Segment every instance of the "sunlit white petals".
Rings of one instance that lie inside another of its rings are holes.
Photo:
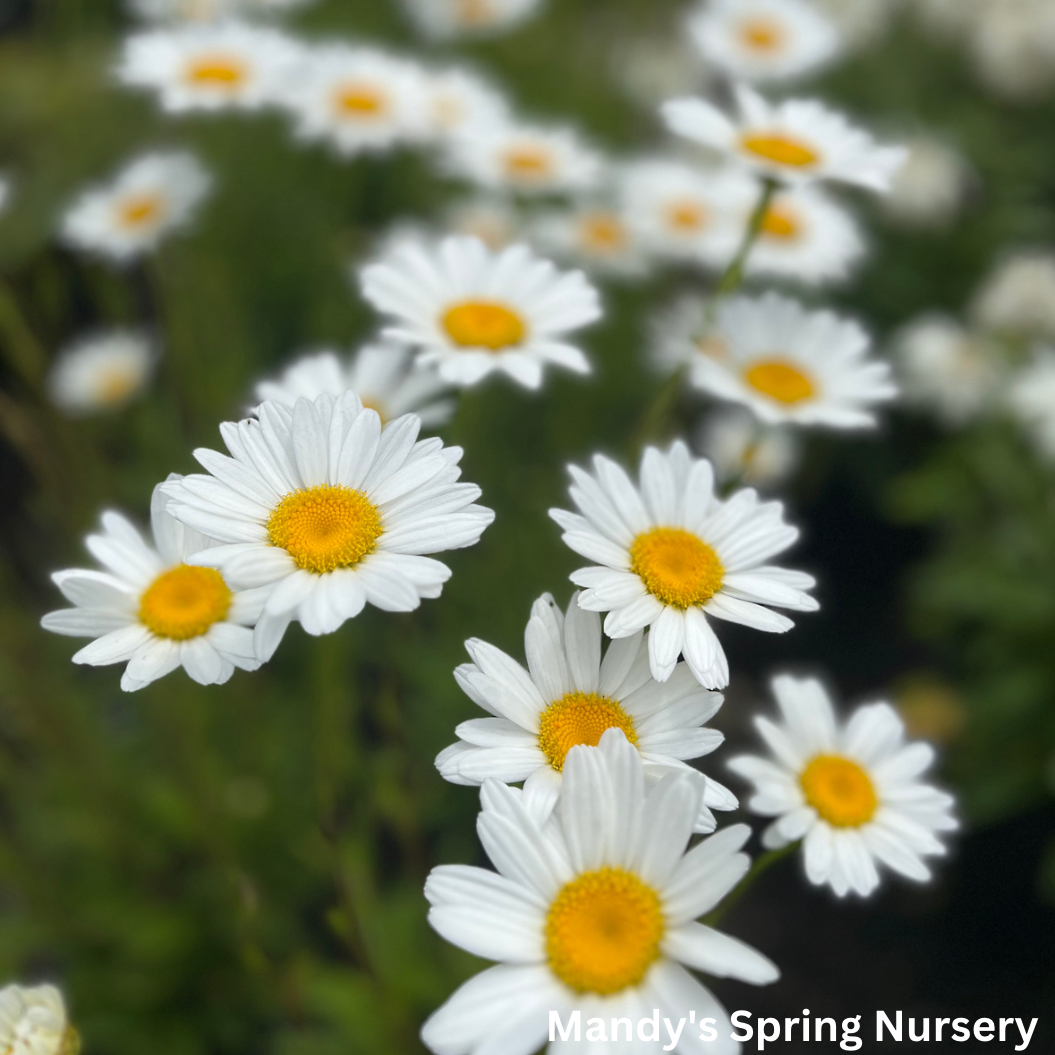
[[[78,1044],[77,1035],[69,1024],[62,993],[52,985],[29,987],[12,984],[0,989],[0,1049],[13,1055],[65,1055],[76,1051]]]
[[[406,10],[420,31],[433,38],[442,39],[464,36],[486,36],[510,30],[535,13],[541,5],[542,0],[403,0]]]
[[[115,410],[125,405],[142,393],[149,379],[157,357],[153,344],[145,335],[129,331],[115,330],[81,338],[60,351],[48,375],[48,396],[55,406],[72,415],[83,415]]]
[[[502,94],[485,79],[460,67],[450,67],[438,71],[425,73],[422,86],[429,130],[438,139],[460,135],[468,130],[502,122],[508,118],[508,104]]]

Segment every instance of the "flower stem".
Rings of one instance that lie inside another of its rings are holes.
[[[709,926],[715,926],[741,899],[760,877],[775,864],[793,853],[800,846],[797,841],[775,850],[768,851],[755,859],[751,868],[736,888],[711,912],[703,918],[702,922]]]
[[[771,178],[764,178],[759,198],[751,215],[741,243],[736,254],[718,281],[709,307],[708,316],[712,315],[721,299],[736,290],[743,280],[747,260],[762,230],[772,200],[779,186],[779,182]]]

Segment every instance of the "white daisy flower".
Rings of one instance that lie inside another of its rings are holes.
[[[1008,256],[999,262],[979,291],[972,306],[973,317],[984,329],[1018,338],[1026,337],[1055,338],[1055,254],[1047,250],[1023,250]]]
[[[713,1018],[715,1037],[710,1043],[698,1041],[700,1025],[688,1026],[680,1047],[726,1055],[739,1051],[727,1013],[714,996],[686,968],[756,984],[769,984],[780,976],[772,962],[744,943],[695,921],[714,907],[745,875],[750,860],[739,851],[750,833],[744,824],[727,828],[685,852],[704,795],[700,775],[680,771],[647,788],[642,758],[617,728],[603,735],[599,748],[573,747],[566,761],[562,792],[552,819],[543,828],[523,793],[491,780],[483,786],[477,832],[497,871],[459,865],[435,867],[426,884],[430,924],[448,941],[496,964],[468,981],[427,1021],[420,1036],[435,1055],[529,1055],[545,1046],[553,1011],[565,1022],[578,1010],[584,1027],[590,1018],[649,1017],[654,1009],[673,1022]],[[612,1050],[659,1053],[664,1040],[615,1045]],[[579,1050],[581,1044],[557,1041],[550,1052]],[[607,1045],[586,1043],[584,1050],[602,1051]]]
[[[890,192],[884,200],[885,209],[894,219],[908,226],[921,227],[939,227],[951,223],[964,203],[971,173],[964,159],[949,146],[932,137],[918,136],[905,143],[909,154],[894,178]]]
[[[276,91],[292,73],[298,60],[299,48],[292,40],[276,30],[237,22],[220,22],[205,24],[190,24],[141,32],[127,37],[115,74],[119,82],[127,86],[151,90],[157,93],[162,109],[171,114],[197,110],[215,111],[227,109],[255,110],[271,103]]]
[[[242,17],[269,16],[304,6],[315,0],[128,0],[127,6],[135,16],[147,21],[172,23],[214,21],[229,17]]]
[[[195,563],[219,569],[235,588],[261,587],[268,595],[256,631],[256,653],[262,661],[272,656],[290,622],[296,618],[312,635],[329,634],[360,613],[367,602],[387,611],[412,611],[425,598],[438,598],[451,570],[427,554],[474,545],[495,514],[475,503],[481,492],[474,484],[459,483],[461,448],[444,448],[439,438],[416,441],[421,420],[411,413],[383,425],[376,411],[364,408],[355,392],[347,392],[336,399],[326,392],[312,400],[300,398],[293,408],[269,401],[259,405],[256,418],[220,426],[230,457],[202,448],[194,454],[210,475],[193,475],[166,485],[172,515],[220,543],[196,556]]]
[[[452,67],[440,71],[427,73],[423,82],[424,100],[430,132],[439,139],[463,134],[468,129],[507,122],[509,112],[508,104],[504,96],[486,80],[462,68]]]
[[[726,354],[721,358],[697,354],[691,365],[691,383],[717,397],[746,405],[765,423],[850,429],[871,427],[877,423],[872,405],[893,399],[898,394],[888,362],[867,358],[871,340],[859,324],[828,311],[808,311],[798,302],[771,292],[759,298],[737,297],[720,303],[713,327]]]
[[[456,201],[444,212],[443,227],[451,234],[475,238],[484,243],[491,251],[498,252],[521,240],[522,223],[517,212],[504,197],[487,195]]]
[[[6,209],[11,191],[11,185],[9,180],[0,175],[0,214]]]
[[[582,203],[568,210],[543,213],[536,218],[530,229],[530,237],[541,248],[557,257],[579,263],[587,270],[612,277],[637,278],[647,274],[648,262],[636,229],[623,214],[622,209],[599,203]]]
[[[58,408],[72,415],[88,414],[119,409],[143,393],[158,357],[152,342],[143,334],[121,330],[113,330],[80,338],[60,352],[51,368],[47,383],[49,399]]]
[[[291,77],[278,100],[295,117],[297,137],[304,141],[328,141],[342,155],[348,156],[367,151],[385,151],[401,144],[418,140],[429,131],[426,104],[425,78],[421,69],[410,62],[371,48],[331,44],[307,50],[295,79]]]
[[[728,767],[755,785],[749,808],[758,814],[777,818],[763,833],[763,845],[774,850],[802,839],[806,873],[813,885],[829,885],[839,898],[852,891],[864,898],[880,885],[877,863],[918,882],[932,875],[922,858],[946,853],[934,833],[958,828],[952,814],[953,798],[918,779],[934,760],[934,750],[923,742],[905,744],[903,723],[888,702],[860,706],[843,725],[838,721],[825,688],[816,679],[774,678],[772,687],[784,721],[781,725],[759,716],[754,723],[775,758],[771,760],[748,755],[731,760]]]
[[[194,156],[183,152],[145,154],[126,165],[108,185],[88,189],[68,209],[62,221],[60,235],[63,241],[74,248],[97,253],[123,263],[154,249],[167,235],[187,225],[211,186],[211,179]]]
[[[383,424],[407,413],[416,413],[424,427],[434,428],[444,424],[452,418],[456,403],[451,399],[441,398],[449,389],[433,371],[414,367],[412,351],[395,345],[366,345],[347,361],[343,363],[334,352],[325,351],[299,358],[286,369],[277,380],[260,381],[255,388],[256,400],[276,402],[292,408],[301,397],[311,400],[324,393],[337,398],[347,391],[355,391],[364,406],[377,412]]]
[[[503,122],[469,127],[449,141],[447,148],[447,167],[451,174],[471,181],[488,189],[534,194],[564,193],[588,189],[597,183],[601,170],[601,157],[584,143],[575,131],[567,128],[520,125]]]
[[[710,298],[693,294],[680,297],[658,313],[650,325],[650,339],[648,349],[650,365],[659,373],[667,376],[692,365],[698,355],[724,359],[727,355],[725,344],[720,334],[715,331],[711,315],[713,308]]]
[[[819,604],[805,593],[816,584],[812,576],[762,563],[792,545],[800,532],[783,521],[783,505],[778,502],[760,503],[755,490],[736,491],[727,501],[715,497],[713,471],[709,461],[693,458],[685,444],[679,440],[666,452],[646,447],[641,463],[639,486],[635,486],[622,468],[604,456],[595,455],[592,475],[572,465],[570,495],[580,514],[552,508],[550,515],[564,530],[563,540],[573,551],[597,563],[572,573],[571,580],[583,589],[578,604],[589,611],[608,612],[603,628],[609,637],[621,640],[649,626],[648,646],[652,676],[662,683],[670,678],[682,653],[693,675],[705,688],[720,689],[729,683],[729,669],[725,654],[707,616],[727,620],[769,632],[785,632],[794,623],[766,606],[771,605],[797,611],[815,611]]]
[[[812,5],[801,0],[710,0],[689,19],[689,32],[703,57],[715,67],[734,77],[753,82],[786,81],[819,71],[837,58],[841,49],[839,35],[832,23]]]
[[[708,414],[698,433],[700,451],[714,466],[717,481],[722,484],[733,482],[763,488],[777,485],[788,477],[800,460],[800,441],[790,429],[764,426],[748,411],[736,407]]]
[[[252,627],[260,613],[264,595],[258,590],[239,591],[214,568],[198,566],[198,560],[212,541],[175,520],[166,510],[165,490],[182,479],[174,474],[155,488],[151,504],[152,546],[125,517],[111,511],[102,515],[103,534],[88,536],[86,546],[105,571],[71,569],[51,576],[65,597],[76,606],[44,615],[41,626],[56,633],[96,639],[72,656],[75,663],[101,665],[128,662],[120,684],[124,691],[136,691],[181,666],[194,681],[204,685],[225,683],[237,668],[253,671],[261,665],[254,652]]]
[[[69,1025],[64,1001],[61,992],[53,986],[25,987],[11,983],[0,990],[0,1050],[11,1055],[77,1055],[80,1040],[75,1030]]]
[[[1008,405],[1013,413],[1029,430],[1040,451],[1048,458],[1055,458],[1055,350],[1048,348],[1040,348],[1035,353],[1031,362],[1011,383],[1007,396]]]
[[[461,36],[480,36],[498,33],[512,28],[535,13],[541,5],[541,0],[404,0],[404,6],[420,31],[436,39],[445,39]]]
[[[525,634],[526,669],[509,656],[477,638],[465,643],[473,662],[457,668],[454,675],[465,694],[494,717],[466,721],[455,729],[460,740],[443,751],[435,761],[442,775],[452,783],[478,785],[491,778],[507,783],[524,782],[524,795],[534,803],[538,816],[548,816],[559,796],[566,758],[575,745],[596,746],[607,729],[619,728],[642,756],[647,781],[654,782],[675,769],[690,769],[685,760],[709,754],[724,741],[722,733],[704,726],[722,705],[722,695],[702,689],[684,664],[679,664],[668,681],[660,685],[651,678],[644,631],[610,644],[602,660],[602,629],[599,615],[580,608],[576,594],[564,615],[548,593],[534,603]],[[708,777],[695,830],[710,833],[717,826],[711,809],[732,810],[738,803],[728,790]]]
[[[470,386],[495,371],[502,371],[527,388],[539,388],[547,362],[588,374],[590,365],[580,348],[563,342],[564,335],[601,317],[598,294],[581,272],[560,272],[549,262],[538,258],[525,245],[515,245],[493,254],[478,239],[454,237],[443,240],[437,248],[403,243],[384,261],[367,266],[362,273],[363,294],[378,310],[393,317],[397,324],[382,331],[386,338],[418,348],[421,366],[435,366],[443,380],[455,385]]]
[[[904,148],[878,145],[869,134],[850,124],[844,117],[816,101],[795,99],[772,103],[742,83],[733,88],[738,113],[733,118],[713,104],[701,99],[680,99],[668,101],[660,109],[667,124],[673,132],[718,151],[760,175],[792,185],[820,180],[839,181],[885,193],[906,155]]]

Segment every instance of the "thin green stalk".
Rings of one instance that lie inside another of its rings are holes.
[[[778,862],[789,856],[798,849],[799,842],[795,842],[779,849],[769,851],[757,857],[751,868],[737,887],[713,911],[703,918],[702,922],[709,926],[716,926],[751,888],[763,874]]]
[[[12,369],[31,390],[36,391],[40,389],[47,367],[48,356],[22,311],[15,292],[5,279],[0,278],[0,350]]]
[[[762,230],[772,200],[779,186],[778,182],[770,177],[763,180],[761,193],[749,220],[744,236],[736,254],[718,281],[707,314],[712,315],[721,299],[736,290],[743,281],[746,262]]]

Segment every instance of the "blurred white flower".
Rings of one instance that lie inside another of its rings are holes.
[[[442,39],[454,37],[496,34],[512,28],[532,15],[540,8],[542,0],[403,0],[406,10],[420,31],[433,38]]]
[[[203,21],[215,21],[230,17],[242,17],[269,16],[304,6],[317,0],[128,0],[127,6],[134,15],[148,21],[173,23]]]
[[[929,314],[914,320],[895,337],[894,345],[899,365],[899,379],[907,402],[934,410],[940,419],[951,425],[961,425],[976,417],[998,398],[1004,371],[998,353],[985,339],[968,332],[952,318],[938,314]]]
[[[709,298],[701,295],[689,294],[680,297],[655,315],[649,327],[648,360],[660,374],[670,374],[681,368],[690,366],[697,354],[721,358],[727,354],[722,338],[714,330],[714,322],[710,317],[711,303]]]
[[[763,833],[763,845],[772,850],[801,840],[806,873],[813,885],[828,885],[839,898],[851,892],[866,898],[880,885],[877,863],[919,883],[932,877],[924,857],[947,853],[935,833],[955,830],[959,825],[952,815],[953,797],[918,779],[935,759],[933,748],[922,742],[905,744],[903,723],[888,702],[858,707],[844,725],[838,721],[825,688],[816,680],[783,676],[773,679],[772,688],[781,711],[782,725],[757,716],[756,726],[773,755],[773,760],[745,755],[729,761],[729,768],[756,785],[748,807],[757,814],[776,818]]]
[[[705,80],[697,50],[685,36],[642,37],[636,34],[613,43],[609,65],[611,77],[629,99],[652,112],[663,101],[675,96],[690,94],[697,90]]]
[[[9,180],[0,175],[0,215],[4,212],[7,206],[11,192],[11,184]]]
[[[126,262],[154,248],[165,236],[189,223],[197,207],[210,190],[212,180],[194,156],[186,153],[158,153],[144,155],[127,164],[108,185],[89,189],[74,201],[63,217],[60,232],[61,239],[74,248],[97,253],[119,262]]]
[[[689,19],[688,29],[699,51],[710,64],[734,77],[753,82],[787,81],[816,72],[835,60],[840,52],[839,36],[831,21],[805,0],[707,0]]]
[[[1026,250],[1010,255],[998,263],[977,294],[972,305],[972,315],[982,328],[1015,337],[1042,337],[1055,338],[1055,254],[1047,250]]]
[[[884,199],[883,204],[892,217],[907,225],[922,227],[946,225],[953,220],[963,203],[970,174],[967,164],[953,149],[933,137],[918,136],[905,141],[909,156],[894,177],[889,193]]]
[[[53,986],[25,987],[12,983],[0,990],[0,1050],[11,1055],[76,1055],[79,1048],[79,1038],[68,1022],[66,1009],[61,992]]]
[[[423,81],[423,103],[427,112],[428,130],[437,138],[455,136],[473,128],[502,123],[508,119],[508,104],[502,93],[482,77],[460,67],[451,67],[439,71],[425,73]]]
[[[529,230],[531,239],[543,250],[560,259],[580,264],[588,271],[612,277],[636,278],[648,273],[648,262],[636,230],[628,222],[621,209],[603,204],[585,202],[566,210],[547,212],[536,217]]]
[[[970,30],[970,45],[981,77],[998,92],[1012,98],[1033,99],[1047,92],[1055,80],[1055,7],[1047,0],[999,0],[982,5]]]
[[[126,38],[114,75],[123,85],[155,91],[162,109],[173,114],[195,110],[216,111],[228,109],[255,110],[274,102],[275,92],[292,76],[299,58],[300,45],[275,29],[225,21],[217,23],[181,25],[136,33]]]
[[[903,147],[880,145],[869,135],[821,103],[813,100],[789,99],[774,104],[744,84],[735,85],[736,116],[731,116],[704,99],[676,99],[663,104],[660,111],[672,131],[721,153],[765,177],[792,184],[824,180],[844,182],[880,192],[888,190],[892,178],[906,156]]]
[[[520,240],[522,224],[519,215],[506,198],[495,195],[482,195],[474,197],[457,200],[446,209],[443,215],[443,227],[451,234],[477,238],[493,251],[501,250]]]
[[[798,463],[800,456],[800,440],[790,428],[764,426],[751,412],[737,408],[708,412],[698,431],[698,446],[700,451],[714,466],[717,481],[764,488],[777,485],[787,478]]]
[[[1030,364],[1012,381],[1007,395],[1008,405],[1015,416],[1026,426],[1038,448],[1045,457],[1055,460],[1055,349],[1044,347],[1036,351]]]
[[[144,389],[156,362],[156,352],[150,340],[142,334],[123,330],[113,330],[80,338],[59,353],[49,373],[48,392],[51,402],[60,409],[72,415],[83,415],[118,409],[135,399]]]
[[[301,357],[286,368],[277,379],[258,382],[254,391],[258,402],[270,401],[293,407],[300,398],[312,400],[324,393],[337,397],[348,391],[355,391],[364,406],[377,412],[383,423],[412,412],[418,415],[424,427],[433,428],[446,423],[452,416],[457,403],[452,399],[441,398],[450,391],[434,371],[414,366],[414,353],[406,348],[393,345],[366,345],[343,363],[334,352],[326,351]]]
[[[494,254],[478,239],[451,236],[435,247],[404,243],[385,259],[364,268],[361,279],[364,297],[394,322],[382,332],[387,339],[419,349],[419,364],[434,367],[449,384],[469,386],[494,372],[504,372],[524,387],[539,388],[546,364],[558,365],[579,373],[588,373],[591,366],[581,349],[565,342],[565,336],[602,316],[598,295],[581,272],[561,272],[520,243]]]

